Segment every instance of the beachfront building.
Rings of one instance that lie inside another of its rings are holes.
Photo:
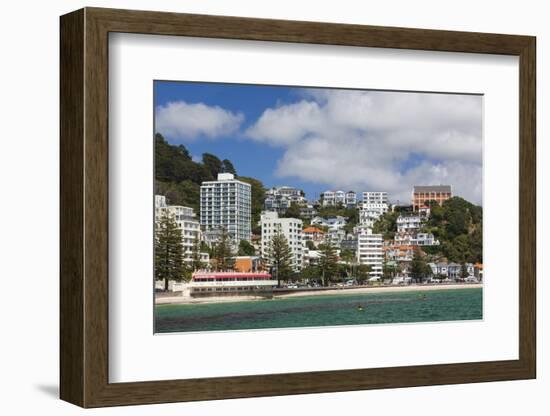
[[[384,259],[383,242],[382,234],[374,234],[371,228],[366,226],[360,226],[356,227],[357,235],[357,249],[356,253],[357,257],[357,262],[360,264],[370,265],[372,269],[370,273],[371,277],[382,278],[382,268]]]
[[[190,297],[236,296],[241,296],[245,295],[258,296],[272,296],[272,289],[277,286],[277,281],[272,278],[271,274],[262,271],[254,272],[239,272],[235,271],[227,272],[218,272],[200,271],[194,273],[189,283]]]
[[[278,187],[274,187],[266,191],[266,197],[264,203],[264,209],[267,211],[275,211],[283,215],[286,211],[293,203],[302,206],[306,204],[305,194],[303,190],[287,186],[280,186]]]
[[[414,186],[412,193],[412,202],[413,210],[418,210],[423,207],[427,205],[431,200],[435,201],[441,206],[444,202],[452,197],[451,185],[439,185],[437,186]]]
[[[447,279],[456,280],[462,278],[462,265],[457,263],[452,263],[441,262],[437,263],[427,263],[432,270],[433,276]],[[465,264],[469,278],[475,276],[475,268],[474,264],[470,263]]]
[[[335,190],[327,190],[321,194],[321,201],[322,206],[329,206],[346,205],[346,192],[339,190],[333,191]]]
[[[165,215],[170,216],[181,230],[184,260],[187,264],[192,261],[193,255],[197,242],[201,238],[200,233],[200,226],[199,222],[196,218],[193,208],[183,206],[167,205],[165,196],[161,195],[155,195],[155,220],[157,221]],[[208,253],[201,253],[201,259],[208,263]]]
[[[228,233],[232,240],[236,242],[243,240],[250,241],[251,237],[251,185],[236,179],[232,173],[219,173],[216,181],[209,181],[203,182],[200,188],[200,223],[204,231],[218,230],[224,228]]]
[[[421,228],[424,221],[424,218],[419,215],[401,215],[396,219],[397,231],[398,233],[405,232],[413,232],[418,230]]]
[[[266,259],[269,264],[269,249],[273,236],[279,233],[285,237],[292,255],[292,268],[296,271],[302,270],[303,264],[303,249],[304,245],[303,236],[303,223],[301,219],[291,218],[279,218],[277,212],[263,212],[261,216],[261,251],[262,257]]]

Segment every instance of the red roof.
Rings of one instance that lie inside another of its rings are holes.
[[[266,279],[270,279],[271,275],[267,273],[241,273],[237,272],[233,273],[227,272],[221,272],[217,273],[215,272],[213,273],[202,273],[193,275],[193,280],[212,279],[224,279],[243,278]]]

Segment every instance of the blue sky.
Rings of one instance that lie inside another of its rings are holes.
[[[313,199],[326,189],[352,189],[358,192],[369,190],[387,190],[392,201],[408,199],[412,185],[451,184],[454,192],[476,203],[481,203],[482,96],[323,89],[233,84],[155,81],[155,128],[171,143],[185,145],[197,161],[205,151],[231,160],[240,175],[256,177],[267,187],[278,185],[296,186],[304,190],[308,199]]]

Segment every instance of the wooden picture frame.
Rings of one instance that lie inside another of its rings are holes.
[[[534,37],[524,36],[337,24],[91,8],[84,8],[61,17],[61,92],[61,146],[60,341],[60,395],[62,399],[83,407],[93,407],[297,394],[525,379],[536,378],[536,235],[535,62],[536,42]],[[108,36],[110,32],[286,42],[509,55],[519,56],[520,183],[518,191],[521,195],[519,233],[519,359],[515,360],[348,370],[124,383],[110,383],[108,377],[108,139]]]

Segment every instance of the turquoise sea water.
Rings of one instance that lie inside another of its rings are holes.
[[[482,320],[482,288],[465,288],[444,290],[395,292],[359,294],[329,295],[280,299],[246,301],[229,303],[178,305],[156,305],[155,310],[156,333],[179,332],[273,328],[308,327],[365,324],[420,322],[427,322],[461,320]]]

